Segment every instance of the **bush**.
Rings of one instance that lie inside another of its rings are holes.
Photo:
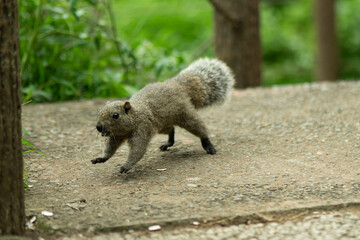
[[[120,41],[117,37],[116,24],[110,0],[97,1],[93,0],[80,1],[74,0],[61,1],[51,0],[19,0],[19,8],[21,75],[23,84],[24,102],[31,98],[35,101],[59,101],[84,98],[105,97],[127,97],[151,80],[159,78],[169,70],[182,68],[183,59],[179,54],[156,47],[147,42],[143,42],[135,49],[130,48],[124,41]],[[143,48],[148,48],[145,53]],[[145,58],[151,54],[151,58]]]

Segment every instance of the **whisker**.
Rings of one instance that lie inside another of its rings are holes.
[[[113,133],[114,132],[110,131],[110,138],[111,136],[114,140],[117,145],[117,139]]]
[[[90,131],[91,135],[97,135],[100,133],[94,128],[91,130]]]

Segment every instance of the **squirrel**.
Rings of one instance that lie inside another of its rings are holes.
[[[229,99],[234,83],[234,75],[228,66],[220,60],[214,59],[203,58],[194,62],[174,77],[163,82],[151,83],[147,85],[128,100],[122,101],[115,101],[108,103],[100,109],[96,128],[101,135],[107,137],[105,144],[104,156],[90,161],[94,164],[103,163],[112,157],[118,148],[127,140],[130,150],[128,158],[126,162],[120,169],[120,173],[127,173],[144,155],[148,145],[153,136],[158,133],[168,135],[168,139],[167,143],[161,146],[160,150],[165,151],[174,144],[175,131],[174,126],[178,126],[188,131],[194,135],[200,138],[203,149],[209,154],[215,154],[216,150],[209,138],[207,128],[196,112],[197,109],[204,108],[216,104],[222,104]]]

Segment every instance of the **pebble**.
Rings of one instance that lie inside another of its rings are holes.
[[[43,215],[49,217],[53,216],[53,212],[47,211],[45,210],[40,213]]]
[[[149,226],[148,229],[150,231],[157,231],[161,229],[161,226],[159,225],[152,225],[154,226]]]

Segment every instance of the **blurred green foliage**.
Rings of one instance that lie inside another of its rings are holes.
[[[145,39],[152,42],[157,46],[160,46],[166,49],[176,49],[187,57],[198,57],[203,54],[205,50],[208,55],[213,55],[213,51],[209,48],[212,44],[212,9],[210,4],[205,0],[196,0],[192,1],[186,0],[137,0],[136,2],[125,0],[116,0],[114,3],[114,11],[118,14],[116,15],[117,21],[118,31],[123,39],[134,47],[139,44]]]
[[[149,82],[163,80],[175,74],[194,59],[203,56],[215,56],[212,44],[212,9],[207,0],[139,0],[135,1],[121,0],[19,0],[20,49],[24,102],[31,98],[35,101],[58,101],[74,99],[101,97],[127,97]],[[262,0],[260,5],[261,19],[261,33],[263,49],[263,86],[278,84],[309,82],[313,80],[316,48],[313,9],[313,1],[305,0]],[[356,11],[360,0],[337,1],[337,23],[341,62],[340,79],[355,79],[360,77],[360,28],[359,30],[360,18]]]
[[[360,79],[360,17],[359,12],[360,0],[345,0],[337,1],[337,19],[338,41],[340,48],[340,79],[345,80],[349,80]]]
[[[60,101],[74,99],[102,97],[125,97],[132,94],[147,83],[169,73],[180,69],[184,61],[182,57],[174,51],[156,47],[150,42],[145,40],[141,42],[134,48],[118,38],[114,12],[111,0],[104,0],[100,1],[90,0],[79,1],[75,0],[60,1],[52,0],[19,0],[20,51],[21,67],[24,101],[31,99],[35,101]]]
[[[263,85],[268,86],[276,84],[286,84],[308,82],[313,81],[316,62],[316,39],[314,21],[314,1],[304,0],[262,0],[261,9],[261,32],[263,52]],[[339,69],[339,79],[344,80],[349,80],[360,79],[360,27],[360,16],[357,10],[360,5],[360,0],[338,0],[336,3],[336,26],[338,41],[340,66]]]
[[[313,75],[313,67],[315,63],[315,38],[313,20],[312,1],[303,0],[297,1],[276,1],[263,1],[260,9],[261,13],[261,32],[263,56],[263,85],[267,86],[277,84],[286,84],[306,82],[312,81]]]

